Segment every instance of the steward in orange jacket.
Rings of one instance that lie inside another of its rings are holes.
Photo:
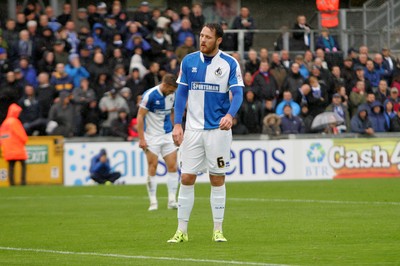
[[[22,124],[18,118],[23,108],[14,103],[9,106],[8,113],[6,118],[3,122],[0,128],[0,143],[2,151],[2,155],[5,160],[9,162],[9,172],[8,174],[10,182],[10,185],[14,185],[14,167],[16,161],[20,161],[22,166],[22,172],[21,181],[24,186],[25,182],[25,175],[26,169],[25,160],[28,158],[26,150],[25,145],[28,140],[28,137]]]
[[[337,27],[339,23],[338,15],[339,7],[339,0],[316,0],[317,9],[320,11],[321,17],[321,26],[323,27],[330,28]]]

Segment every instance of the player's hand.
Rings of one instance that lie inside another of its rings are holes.
[[[139,142],[139,147],[143,149],[144,152],[148,151],[147,150],[147,146],[148,148],[147,143],[145,139],[140,139]]]
[[[231,129],[233,122],[232,123],[233,119],[232,116],[230,114],[226,114],[221,120],[219,126],[220,129],[223,130],[227,130]]]
[[[175,144],[175,145],[180,146],[183,140],[183,130],[181,124],[175,124],[173,130],[172,134],[173,140]]]

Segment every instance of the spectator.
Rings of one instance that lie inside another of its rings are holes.
[[[57,17],[57,21],[63,26],[65,26],[68,20],[69,22],[72,18],[71,14],[72,10],[71,8],[71,4],[67,3],[66,2],[63,6],[63,9],[62,14],[61,14]]]
[[[91,160],[90,169],[90,175],[91,179],[92,179],[99,184],[103,184],[107,185],[112,184],[122,176],[119,172],[113,172],[110,163],[109,159],[107,158],[107,154],[105,149],[101,149],[98,155],[94,156]]]
[[[56,66],[56,71],[53,73],[50,81],[51,85],[55,87],[55,88],[58,92],[67,91],[71,93],[74,87],[74,83],[72,77],[68,75],[65,71],[65,67],[63,63],[58,63]]]
[[[65,65],[66,64],[68,64],[68,58],[69,54],[65,51],[65,42],[61,40],[56,40],[54,43],[53,47],[55,59],[56,64],[61,63]]]
[[[254,73],[252,77],[252,86],[254,90],[255,98],[256,101],[264,101],[267,99],[275,99],[277,96],[279,92],[277,83],[273,75],[272,76],[269,70],[269,65],[268,61],[262,61],[260,64],[259,70]]]
[[[389,95],[388,100],[392,102],[393,106],[393,107],[395,110],[399,108],[400,106],[400,99],[398,95],[399,95],[399,92],[397,88],[393,87],[390,90],[390,97]]]
[[[292,63],[292,60],[290,59],[289,52],[288,50],[284,50],[284,49],[280,51],[281,62],[284,67],[289,71],[291,67]]]
[[[236,34],[227,32],[225,31],[229,29],[229,26],[227,22],[223,20],[220,24],[221,24],[222,29],[224,30],[224,34],[223,39],[220,45],[220,49],[223,51],[236,51],[237,49],[237,38]]]
[[[298,90],[305,82],[305,80],[301,75],[299,71],[300,67],[298,63],[293,63],[287,76],[286,77],[282,86],[282,91],[286,91],[287,90],[291,92],[294,99],[298,98]]]
[[[39,61],[37,64],[37,68],[39,73],[45,72],[49,74],[50,75],[55,71],[56,67],[55,57],[53,52],[49,50],[47,51],[45,51],[43,55],[43,58],[39,60]]]
[[[258,70],[260,65],[260,61],[258,57],[257,58],[257,53],[254,49],[250,49],[248,53],[248,60],[246,60],[245,67],[245,71],[250,73],[253,74]]]
[[[263,116],[263,108],[261,102],[255,100],[255,95],[254,91],[250,89],[245,92],[245,98],[239,111],[240,122],[241,120],[248,130],[249,134],[261,133]]]
[[[93,45],[101,48],[102,53],[105,53],[106,51],[106,42],[104,32],[104,27],[102,24],[98,23],[97,23],[93,25],[92,33],[93,41],[94,39]]]
[[[350,115],[347,106],[342,105],[342,98],[339,93],[335,93],[332,98],[332,104],[328,105],[325,111],[333,112],[343,119],[344,125],[337,128],[342,129],[341,131],[345,132],[350,131]]]
[[[345,81],[341,74],[341,68],[338,66],[333,66],[331,69],[331,76],[333,84],[333,87],[336,89],[345,86]]]
[[[378,73],[375,69],[374,63],[372,60],[368,60],[366,64],[366,68],[364,72],[364,77],[370,82],[372,89],[372,90],[374,93],[377,89],[379,85],[379,82],[381,78],[379,72]]]
[[[270,114],[266,116],[265,116],[263,120],[263,124],[262,133],[271,136],[276,136],[280,135],[281,131],[280,125],[281,123],[281,119],[278,115],[274,114]]]
[[[79,87],[82,79],[86,79],[89,78],[90,74],[86,69],[86,68],[81,65],[79,55],[77,54],[70,54],[69,59],[70,64],[66,65],[65,69],[65,73],[70,76],[73,80],[73,86],[75,87]]]
[[[147,1],[142,1],[138,9],[134,14],[133,16],[133,20],[138,22],[145,27],[150,31],[152,31],[151,24],[152,15],[150,11],[149,4]]]
[[[296,134],[305,133],[305,129],[303,121],[298,116],[294,116],[292,113],[292,109],[290,105],[288,104],[286,105],[285,105],[283,110],[284,114],[281,119],[281,126],[280,124],[282,134]]]
[[[280,57],[279,53],[275,52],[272,54],[271,61],[270,71],[272,75],[273,75],[276,80],[279,90],[280,91],[287,74],[286,68],[283,65],[280,59]]]
[[[346,94],[349,95],[353,87],[353,81],[357,79],[356,73],[355,72],[353,68],[353,62],[351,58],[352,57],[346,57],[343,63],[343,66],[341,70],[341,77],[343,77],[346,89]]]
[[[390,130],[392,132],[400,132],[400,108],[398,108],[396,112],[396,115],[391,119],[391,123]]]
[[[110,72],[110,70],[108,66],[109,65],[105,63],[104,56],[102,53],[99,52],[94,54],[93,60],[87,67],[87,69],[90,74],[90,81],[93,82],[98,81],[99,79],[99,75]]]
[[[78,136],[82,136],[83,134],[84,125],[82,122],[82,113],[85,108],[86,105],[95,100],[96,100],[96,96],[94,90],[89,87],[89,83],[88,79],[84,78],[82,78],[80,82],[80,86],[74,88],[73,93],[73,99],[75,115],[74,131],[74,135]]]
[[[77,16],[76,27],[79,29],[83,28],[81,27],[90,28],[90,25],[88,20],[88,16],[87,9],[85,8],[78,8]]]
[[[114,71],[112,78],[112,87],[116,89],[118,93],[123,87],[125,87],[127,79],[124,66],[119,64],[115,66]]]
[[[148,44],[150,44],[152,48],[150,53],[151,55],[150,57],[152,61],[159,62],[157,63],[161,64],[165,61],[166,55],[167,46],[171,44],[165,39],[164,34],[164,29],[162,28],[156,28],[152,35],[152,37]]]
[[[46,72],[41,72],[38,76],[38,86],[36,90],[37,98],[37,99],[41,108],[40,107],[41,113],[41,117],[47,119],[49,114],[49,111],[53,102],[57,95],[57,92],[54,87],[50,85],[49,78],[49,74]]]
[[[176,41],[175,46],[178,47],[184,44],[185,41],[187,37],[191,37],[194,41],[196,46],[196,44],[195,40],[196,40],[195,36],[191,27],[191,23],[189,19],[187,18],[183,18],[181,22],[181,27],[179,30],[176,34]]]
[[[351,131],[355,133],[357,133],[369,135],[373,135],[374,133],[374,129],[372,128],[372,124],[368,116],[368,106],[365,104],[361,104],[357,109],[357,114],[354,115],[351,120]]]
[[[5,74],[12,70],[12,66],[10,61],[8,58],[7,50],[1,47],[0,48],[0,81],[2,81]]]
[[[390,74],[391,74],[389,81],[388,79],[388,84],[391,84],[391,79],[396,71],[397,69],[396,59],[391,55],[391,50],[385,47],[383,49],[382,47],[383,64],[385,69],[388,69]]]
[[[176,55],[179,63],[182,62],[183,58],[188,54],[196,51],[196,49],[194,46],[194,40],[192,37],[188,36],[189,37],[186,37],[184,44],[178,47],[175,52]]]
[[[235,18],[233,22],[232,28],[235,29],[252,30],[256,28],[255,22],[254,18],[250,16],[250,12],[248,8],[243,6],[240,10],[240,15]],[[244,41],[244,47],[245,51],[249,51],[253,44],[253,37],[254,33],[250,32],[245,32]]]
[[[117,26],[117,18],[116,16],[112,14],[108,14],[106,17],[105,23],[103,28],[104,32],[103,33],[103,37],[106,43],[108,44],[113,42],[113,39],[115,35],[120,33],[120,31]]]
[[[389,68],[389,65],[384,63],[383,57],[382,54],[378,53],[377,52],[374,56],[374,60],[373,61],[376,72],[378,72],[380,76],[380,79],[384,79],[388,81],[390,81],[392,77],[392,73],[393,74]]]
[[[140,77],[140,73],[138,69],[137,68],[133,68],[131,73],[127,80],[126,87],[130,88],[132,95],[132,99],[136,99],[137,96],[142,94],[145,90],[145,89],[142,82]]]
[[[319,93],[320,92],[314,92],[310,86],[309,84],[303,84],[298,90],[297,98],[295,100],[299,105],[303,104],[307,104],[309,108],[309,114],[313,116],[314,117],[319,114],[325,109],[323,99]]]
[[[20,119],[23,124],[25,130],[28,135],[45,135],[45,130],[47,122],[48,121],[41,116],[41,107],[38,100],[35,95],[35,91],[32,85],[26,84],[24,92],[24,96],[18,101],[18,105],[22,108],[20,115]]]
[[[306,18],[304,15],[300,15],[297,17],[297,21],[295,24],[293,28],[293,30],[297,30],[293,33],[293,37],[297,42],[298,40],[298,45],[297,50],[305,50],[309,49],[310,43],[310,38],[311,26],[306,22]]]
[[[312,129],[311,128],[312,122],[314,118],[310,113],[309,110],[307,103],[302,103],[300,109],[301,110],[299,116],[297,117],[301,118],[304,124],[304,129],[305,129],[304,133],[313,133]]]
[[[323,49],[324,51],[328,53],[331,52],[337,52],[339,49],[339,47],[335,39],[329,34],[329,30],[327,28],[323,28],[320,35],[317,40],[316,47],[319,48]]]
[[[102,123],[101,134],[103,136],[109,136],[111,133],[111,122],[118,117],[118,112],[122,107],[126,110],[129,108],[126,103],[126,102],[117,92],[113,87],[109,92],[102,97],[99,103],[99,107],[102,113],[106,113],[106,115],[107,119]]]
[[[85,134],[88,134],[87,126],[90,124],[89,129],[91,129],[91,133],[90,136],[92,136],[97,135],[100,124],[102,121],[101,113],[96,100],[92,100],[86,105],[82,106],[82,125],[84,125],[85,130]],[[93,125],[96,130],[94,133],[93,127]]]
[[[375,96],[376,100],[377,100],[383,104],[387,99],[388,98],[390,93],[388,89],[388,85],[386,80],[382,79],[379,82],[378,88],[376,92],[375,91]]]
[[[29,32],[26,30],[21,30],[19,33],[19,39],[17,49],[17,56],[19,57],[24,56],[28,58],[31,58],[33,55],[34,49],[34,45],[31,39],[30,40]]]
[[[0,140],[2,156],[8,163],[8,173],[9,183],[11,186],[15,186],[14,177],[14,172],[15,164],[17,161],[21,163],[21,185],[26,185],[26,164],[25,162],[28,158],[27,151],[26,153],[25,145],[28,140],[26,133],[21,123],[18,118],[22,110],[17,104],[13,103],[8,109],[7,117],[2,123],[0,127]]]
[[[364,81],[358,81],[356,84],[356,85],[351,92],[349,97],[350,101],[351,111],[351,115],[352,117],[359,114],[359,113],[357,110],[359,106],[366,103],[366,98],[365,85]]]
[[[289,104],[290,105],[294,116],[298,116],[300,113],[300,105],[293,100],[292,93],[289,91],[284,91],[283,94],[283,100],[277,105],[276,110],[276,114],[280,116],[281,116],[284,114],[283,110],[285,105]]]
[[[142,81],[143,83],[144,89],[147,89],[152,88],[159,84],[161,80],[161,76],[159,72],[160,68],[159,64],[156,62],[152,62],[149,68],[149,72],[144,76]]]
[[[128,114],[128,117],[131,119],[136,117],[136,113],[135,112],[136,108],[135,104],[136,104],[132,98],[132,93],[130,88],[129,87],[125,87],[120,90],[120,94],[124,99],[125,100],[127,105],[129,108],[126,110]]]
[[[304,63],[304,59],[302,55],[297,55],[295,59],[295,62],[300,65],[298,66],[300,67],[299,72],[304,79],[308,79],[310,74],[310,73],[307,67]]]
[[[391,102],[388,100],[386,100],[383,104],[384,112],[383,112],[385,119],[385,123],[387,131],[390,131],[391,125],[390,121],[391,121],[392,118],[396,116],[396,111],[394,110],[392,102]]]
[[[37,74],[35,69],[30,63],[29,65],[29,60],[26,56],[22,56],[19,61],[19,67],[22,73],[23,77],[26,82],[26,83],[30,84],[35,87],[37,86]]]
[[[129,141],[133,139],[133,137],[129,136],[128,132],[130,121],[127,110],[123,108],[122,108],[118,110],[118,117],[111,121],[111,136],[121,137],[125,140]]]
[[[314,110],[312,111],[316,111],[316,115],[317,114],[321,113],[325,109],[329,102],[329,96],[326,88],[322,83],[321,85],[316,77],[311,77],[309,78],[309,82],[311,89],[312,93],[315,99],[317,99],[317,105],[320,109],[318,111]]]
[[[370,80],[366,79],[364,74],[365,72],[363,67],[359,66],[357,66],[355,70],[356,70],[356,79],[352,81],[353,86],[355,86],[358,80],[359,81],[364,81],[365,85],[365,91],[368,92],[372,92],[372,88]]]
[[[4,97],[9,98],[10,101],[11,99],[11,103],[15,103],[22,97],[24,89],[26,82],[23,80],[22,75],[19,68],[16,69],[17,72],[9,71],[6,75],[6,81],[2,82],[0,91],[3,95]],[[4,119],[7,113],[9,104],[5,107],[4,111],[4,115],[3,119]],[[16,76],[18,75],[21,76],[22,80],[17,80]],[[2,105],[1,103],[0,106]]]
[[[191,23],[193,32],[197,36],[200,32],[202,28],[205,23],[205,18],[202,11],[202,7],[201,5],[196,3],[197,4],[193,4],[192,7],[191,11],[189,15],[189,19]]]
[[[53,122],[47,125],[46,132],[50,135],[61,135],[65,137],[72,137],[74,132],[74,107],[71,103],[71,93],[68,91],[61,91],[58,102],[51,106],[49,113],[49,121]],[[50,125],[55,124],[55,126],[53,129]]]

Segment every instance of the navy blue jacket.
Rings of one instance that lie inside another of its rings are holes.
[[[96,155],[91,159],[90,172],[92,174],[96,173],[97,174],[109,174],[111,171],[110,162],[109,164],[109,159],[104,163],[103,164],[100,160],[100,157],[105,153],[101,152],[100,153]]]

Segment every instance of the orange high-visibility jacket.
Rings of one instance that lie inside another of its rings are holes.
[[[321,26],[323,27],[330,28],[338,26],[339,22],[338,16],[339,4],[339,0],[316,0],[317,9],[320,11],[321,17]]]
[[[28,158],[27,153],[25,147],[26,142],[28,141],[28,137],[23,126],[21,122],[18,118],[23,108],[14,103],[9,107],[6,119],[3,122],[0,128],[0,143],[2,150],[2,155],[6,161],[15,160],[25,160]]]

